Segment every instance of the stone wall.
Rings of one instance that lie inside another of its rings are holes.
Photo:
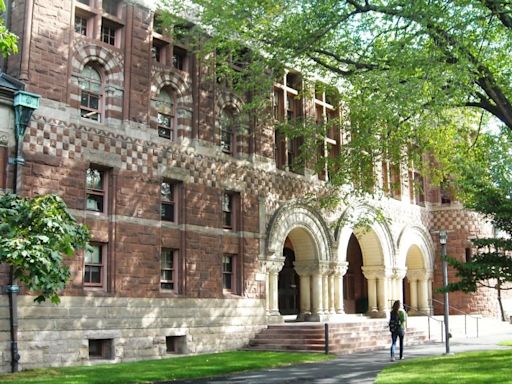
[[[237,349],[245,346],[254,335],[266,325],[264,306],[261,300],[245,299],[225,299],[221,300],[207,299],[146,299],[77,297],[65,296],[59,305],[34,303],[30,296],[20,296],[19,301],[19,327],[18,346],[21,357],[19,369],[24,370],[39,367],[54,367],[70,365],[130,361],[130,360],[164,358],[183,353],[192,354]],[[89,339],[109,339],[112,344],[112,358],[108,360],[90,360],[89,355]],[[10,339],[9,332],[1,332],[0,343],[0,372],[8,372],[10,364]],[[7,298],[3,295],[0,299],[0,323],[2,329],[8,329],[9,317]],[[166,340],[168,336],[182,336],[181,344],[175,353],[167,353]]]

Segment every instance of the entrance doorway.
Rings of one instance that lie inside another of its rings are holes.
[[[285,258],[283,269],[279,272],[278,283],[278,304],[280,315],[294,315],[299,314],[300,280],[299,276],[296,272],[294,267],[295,257],[295,253],[291,248],[285,247],[283,250],[283,255]]]
[[[349,241],[347,251],[348,270],[343,279],[344,289],[344,306],[345,312],[349,314],[360,313],[366,313],[368,310],[368,294],[367,283],[362,271],[363,261],[361,248],[355,235],[352,234]]]

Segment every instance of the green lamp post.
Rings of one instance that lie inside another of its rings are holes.
[[[22,152],[23,138],[27,127],[30,121],[33,111],[39,107],[39,102],[40,96],[36,94],[31,93],[21,90],[15,92],[13,105],[15,112],[15,157],[13,163],[14,167],[13,186],[13,193],[16,194],[18,181],[18,165],[26,164]],[[14,278],[12,267],[11,268],[9,280],[9,285],[5,288],[9,298],[10,321],[11,341],[11,372],[18,372],[18,364],[20,357],[18,352],[17,339],[18,324],[17,315],[17,294],[21,291]]]

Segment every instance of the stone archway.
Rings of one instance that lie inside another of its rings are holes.
[[[401,232],[398,241],[397,271],[403,278],[403,283],[397,289],[398,294],[395,298],[402,298],[403,301],[410,314],[427,314],[431,313],[432,309],[431,301],[432,297],[432,286],[434,255],[434,247],[431,237],[425,229],[419,226],[405,227]],[[400,295],[400,289],[403,290]]]
[[[375,209],[368,205],[363,204],[358,206],[350,207],[341,215],[335,237],[337,244],[337,262],[346,266],[350,240],[352,236],[356,237],[361,249],[362,259],[362,272],[367,283],[367,314],[373,317],[385,317],[390,307],[390,288],[393,278],[393,257],[395,249],[390,230],[386,222],[377,220],[377,213]],[[368,224],[364,226],[357,226],[362,218]]]
[[[267,273],[267,309],[269,315],[279,315],[279,273],[283,268],[286,258],[282,256],[285,242],[289,241],[293,248],[295,258],[294,267],[300,279],[299,313],[296,319],[302,321],[317,321],[328,319],[330,315],[343,312],[342,299],[342,271],[332,257],[332,247],[333,241],[327,226],[319,214],[306,205],[298,203],[291,203],[283,206],[275,213],[268,226],[266,256],[262,264]]]

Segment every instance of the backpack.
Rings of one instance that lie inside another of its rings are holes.
[[[391,333],[398,333],[401,327],[400,325],[400,321],[399,316],[394,314],[395,313],[391,313],[390,319],[389,322],[389,329]]]

